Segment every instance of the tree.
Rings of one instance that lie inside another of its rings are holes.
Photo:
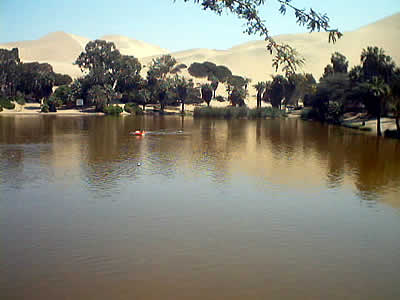
[[[47,99],[52,93],[52,89],[54,85],[55,81],[53,69],[50,64],[44,63],[33,62],[31,63],[20,63],[18,72],[19,78],[18,83],[17,90],[27,95],[31,95],[37,102],[44,98]]]
[[[138,59],[133,56],[122,55],[119,59],[117,64],[115,77],[117,81],[116,90],[122,93],[127,91],[138,90],[140,86],[141,80],[140,72],[141,70],[141,65]]]
[[[373,77],[379,77],[383,79],[385,83],[389,83],[393,75],[394,71],[395,65],[391,57],[385,54],[385,52],[382,48],[374,47],[368,47],[362,50],[361,57],[362,70],[364,79],[368,81],[373,79]]]
[[[109,85],[103,86],[97,85],[93,85],[88,92],[88,97],[89,101],[95,105],[96,109],[96,111],[101,112],[103,112],[106,106],[108,106],[112,99],[113,91],[111,86]]]
[[[193,85],[194,85],[192,80],[186,81],[187,80],[183,77],[178,77],[180,76],[176,75],[175,80],[175,84],[177,92],[178,97],[181,102],[181,112],[184,113],[184,106],[189,93],[189,89],[193,87]]]
[[[285,87],[287,84],[287,79],[281,75],[273,76],[273,80],[271,84],[269,95],[272,107],[281,109],[282,102],[285,96]]]
[[[257,82],[257,84],[253,85],[257,92],[257,108],[260,108],[261,106],[262,96],[265,90],[266,86],[265,82]]]
[[[267,2],[264,0],[222,0],[218,1],[212,0],[193,0],[197,4],[201,5],[204,10],[210,10],[220,15],[226,10],[238,16],[238,18],[245,20],[245,33],[252,34],[258,34],[263,37],[267,42],[267,50],[274,55],[273,60],[273,65],[277,71],[280,66],[287,76],[290,73],[295,73],[297,68],[304,63],[304,59],[300,58],[296,50],[289,45],[276,42],[270,34],[268,29],[259,15],[258,8]],[[323,30],[329,33],[328,41],[334,42],[343,35],[336,29],[331,29],[329,23],[328,15],[317,12],[310,8],[308,11],[295,7],[291,0],[275,0],[280,4],[279,12],[284,15],[288,9],[294,11],[297,23],[301,26],[307,26],[310,32]],[[187,2],[192,0],[183,0]]]
[[[349,76],[344,73],[334,73],[333,75],[323,78],[317,86],[316,94],[312,99],[312,106],[315,113],[316,118],[321,121],[325,121],[336,124],[341,122],[345,107],[346,103],[348,100],[348,95],[350,88],[350,83]]]
[[[54,76],[55,76],[55,80],[54,84],[55,86],[70,85],[68,84],[72,83],[72,79],[69,75],[65,74],[55,73]]]
[[[61,85],[54,91],[53,96],[57,99],[61,100],[63,104],[65,104],[71,101],[72,89],[72,87],[68,85]]]
[[[332,65],[330,64],[329,64],[324,68],[324,72],[321,78],[320,79],[320,80],[327,77],[332,75],[334,74],[334,70]]]
[[[206,66],[203,63],[193,62],[188,69],[189,74],[194,77],[199,78],[204,78],[208,76],[208,70]]]
[[[400,138],[400,121],[399,123],[400,115],[400,70],[398,67],[395,72],[395,74],[391,82],[391,87],[390,85],[391,93],[391,101],[392,107],[396,120],[396,126],[397,134]]]
[[[244,106],[245,104],[244,99],[245,99],[247,94],[245,89],[241,88],[234,87],[230,95],[230,99],[232,106],[237,106],[235,105]]]
[[[88,72],[88,76],[92,77],[94,85],[111,85],[113,88],[117,81],[117,74],[120,69],[120,63],[121,55],[113,42],[109,42],[102,40],[89,41],[85,47],[85,51],[81,53],[75,62],[75,64],[79,66],[82,72]]]
[[[201,96],[203,100],[207,103],[207,106],[210,106],[210,102],[212,98],[213,94],[213,90],[210,84],[202,84],[201,87]]]
[[[149,72],[156,78],[165,80],[168,74],[175,74],[182,70],[180,69],[186,68],[186,65],[182,64],[177,64],[177,62],[175,58],[168,54],[169,55],[164,55],[160,57],[158,57],[152,60],[152,62],[150,66]]]
[[[385,54],[384,50],[382,48],[374,47],[368,47],[362,50],[361,57],[361,68],[352,70],[351,75],[355,80],[359,86],[359,89],[365,94],[364,101],[367,110],[377,118],[377,132],[378,136],[382,136],[380,122],[381,115],[385,104],[385,99],[390,95],[390,89],[389,85],[394,75],[395,65],[391,57]]]
[[[334,52],[331,57],[331,61],[334,73],[347,73],[348,65],[348,61],[346,57],[340,53],[338,52]]]
[[[206,61],[202,63],[192,63],[188,70],[190,75],[197,78],[206,78],[211,81],[211,85],[213,89],[213,98],[217,97],[216,96],[216,91],[220,83],[224,83],[232,76],[232,72],[227,67],[222,65],[218,66],[211,62]]]
[[[8,97],[14,96],[16,93],[18,83],[19,75],[19,67],[20,63],[19,52],[17,48],[13,48],[12,50],[0,49],[0,93]]]

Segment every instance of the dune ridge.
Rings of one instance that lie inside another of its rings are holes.
[[[301,71],[314,74],[315,79],[319,79],[325,67],[330,61],[330,57],[333,52],[338,51],[345,55],[348,59],[351,67],[359,63],[361,50],[368,46],[378,46],[384,48],[387,54],[392,56],[395,62],[400,66],[400,44],[398,40],[400,33],[400,12],[352,31],[345,32],[343,37],[336,44],[328,43],[328,35],[324,33],[314,33],[288,34],[276,36],[275,40],[290,44],[305,58],[306,62]],[[272,67],[272,58],[265,49],[266,42],[262,40],[257,40],[234,46],[228,49],[220,50],[202,48],[185,50],[171,53],[180,63],[184,63],[189,66],[193,62],[211,61],[219,65],[225,65],[231,69],[233,73],[251,78],[253,83],[270,79],[272,74],[276,74]],[[59,31],[47,35],[37,40],[8,43],[0,45],[1,48],[8,48],[19,47],[21,60],[25,62],[31,61],[50,62],[56,72],[66,73],[75,78],[82,74],[78,67],[72,64],[90,39],[76,35]],[[119,35],[107,35],[100,38],[109,41],[113,41],[122,54],[136,56],[146,66],[154,57],[171,52],[167,49],[131,38]],[[189,76],[186,70],[183,75]],[[250,91],[251,96],[254,91]]]

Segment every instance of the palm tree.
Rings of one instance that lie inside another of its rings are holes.
[[[374,47],[367,47],[367,49],[363,49],[361,54],[361,58],[362,70],[364,75],[367,80],[372,80],[373,77],[376,76],[382,77],[387,84],[393,75],[395,65],[391,57],[385,54],[384,50],[382,48]]]
[[[212,98],[213,94],[213,90],[210,84],[202,84],[201,87],[201,94],[202,98],[207,104],[207,106],[210,106],[210,102]]]
[[[381,126],[381,115],[385,97],[389,96],[390,90],[389,84],[388,86],[383,79],[376,76],[374,76],[371,81],[370,81],[365,84],[369,97],[369,101],[371,101],[370,106],[373,107],[377,120],[377,135],[382,137]]]
[[[398,136],[400,137],[400,120],[399,122],[400,116],[400,70],[398,67],[395,72],[395,75],[391,83],[391,101],[395,115],[396,121],[396,128]]]
[[[264,90],[265,90],[266,86],[265,82],[256,82],[258,83],[252,86],[257,90],[257,108],[260,108],[261,106],[261,102]]]

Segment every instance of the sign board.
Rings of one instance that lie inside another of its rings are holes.
[[[83,99],[77,99],[76,102],[76,106],[83,106]]]

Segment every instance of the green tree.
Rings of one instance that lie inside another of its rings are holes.
[[[192,80],[186,81],[187,80],[183,77],[179,77],[177,74],[175,78],[175,83],[177,94],[181,103],[181,112],[184,113],[184,108],[187,97],[188,97],[190,88],[193,88],[194,85]]]
[[[75,64],[79,66],[83,72],[87,72],[87,75],[91,77],[94,85],[103,85],[101,86],[109,85],[114,86],[117,81],[117,75],[120,70],[120,63],[121,55],[113,42],[109,42],[102,40],[89,41],[85,47],[85,51],[81,53],[75,62]]]
[[[343,115],[350,88],[350,83],[349,76],[344,73],[334,73],[333,75],[323,78],[317,86],[316,93],[312,100],[312,106],[315,113],[316,118],[321,121],[326,121],[332,123],[341,123]]]
[[[348,65],[348,61],[346,57],[342,54],[338,52],[334,52],[331,57],[331,61],[334,73],[347,73]]]
[[[382,48],[374,47],[368,47],[362,50],[361,57],[362,70],[364,79],[368,81],[373,79],[375,77],[379,77],[383,79],[385,83],[389,83],[394,73],[395,64],[390,56],[386,55],[384,50]]]
[[[113,93],[112,87],[109,85],[102,86],[100,85],[94,85],[89,89],[88,94],[88,100],[95,105],[95,107],[96,111],[100,112],[104,112],[104,110],[110,103],[112,99]]]
[[[352,80],[356,90],[363,96],[365,106],[369,113],[377,118],[377,131],[378,137],[382,135],[381,130],[380,121],[383,110],[386,105],[386,101],[390,93],[390,83],[394,77],[395,65],[391,57],[385,54],[385,52],[382,48],[374,47],[368,47],[362,50],[361,57],[361,67],[353,68],[350,73],[350,77]]]
[[[377,135],[382,137],[381,126],[381,117],[384,104],[385,98],[389,96],[390,92],[390,88],[388,84],[384,80],[383,78],[376,76],[375,75],[372,79],[362,84],[363,88],[366,90],[366,96],[364,100],[366,103],[366,107],[368,107],[370,111],[376,116],[377,120]]]
[[[72,101],[71,97],[72,93],[72,87],[68,85],[61,85],[54,91],[53,96],[57,99],[61,100],[63,104],[67,104],[67,103]]]
[[[55,81],[54,84],[55,86],[70,85],[68,84],[72,83],[72,79],[69,75],[65,74],[56,73],[54,74],[55,78],[54,77]]]
[[[210,103],[213,96],[213,90],[210,84],[202,84],[201,87],[201,96],[203,100],[207,103],[207,106],[210,106]]]
[[[19,79],[20,67],[19,69],[20,63],[19,52],[17,48],[13,48],[12,50],[0,49],[0,93],[8,97],[15,96]]]
[[[138,90],[140,88],[140,84],[142,79],[140,75],[141,65],[138,59],[133,56],[122,55],[119,59],[115,72],[115,78],[117,82],[116,85],[116,90],[122,93],[128,91]]]
[[[46,63],[31,62],[33,63],[22,63],[19,65],[18,76],[19,76],[17,90],[26,95],[30,95],[34,100],[39,101],[44,98],[45,100],[49,98],[52,93],[52,89],[55,83],[55,79],[53,69],[51,65]]]
[[[257,82],[257,84],[253,85],[257,92],[257,108],[260,108],[261,106],[262,97],[265,90],[266,86],[265,82]]]
[[[285,94],[285,87],[288,83],[287,84],[287,80],[284,76],[280,75],[276,75],[278,76],[274,76],[271,85],[269,95],[270,100],[272,107],[281,109],[282,101],[284,100]]]
[[[392,107],[396,120],[396,126],[397,134],[400,138],[400,121],[399,123],[400,115],[400,70],[398,67],[395,71],[395,72],[394,76],[391,82],[391,103]]]

